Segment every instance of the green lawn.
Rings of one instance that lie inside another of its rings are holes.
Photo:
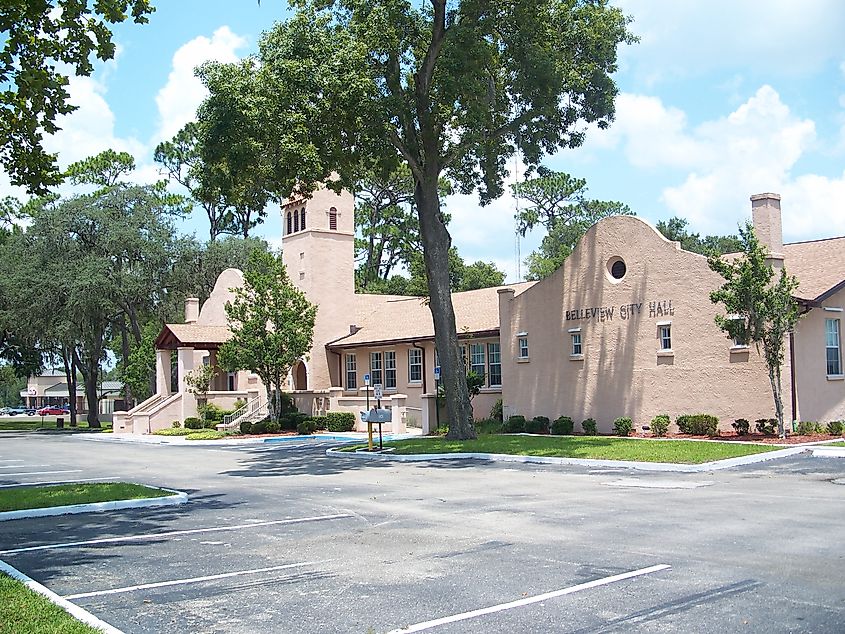
[[[82,483],[74,484],[0,489],[0,512],[99,502],[151,498],[171,495],[171,493],[161,489],[128,483]]]
[[[453,441],[442,438],[423,438],[388,442],[384,446],[395,447],[394,454],[465,453],[482,453],[619,460],[695,464],[777,450],[783,448],[764,445],[755,445],[726,442],[700,442],[684,440],[642,440],[611,437],[549,437],[506,435],[491,435],[468,441]],[[344,448],[347,452],[355,448]]]
[[[82,623],[44,597],[32,591],[22,583],[0,572],[0,634],[96,634],[102,631]]]
[[[19,431],[34,430],[39,428],[52,429],[56,428],[56,416],[44,416],[43,421],[41,416],[33,416],[11,417],[2,416],[0,419],[0,431]],[[87,422],[83,420],[79,420],[76,429],[89,429]],[[64,416],[64,430],[73,429],[69,427],[69,416]],[[111,428],[111,423],[100,423],[105,428]]]

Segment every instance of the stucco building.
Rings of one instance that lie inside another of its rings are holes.
[[[702,256],[683,250],[639,218],[623,216],[604,219],[589,230],[562,267],[547,279],[453,294],[458,333],[467,367],[484,376],[486,384],[472,402],[476,418],[486,417],[501,397],[505,415],[594,418],[605,432],[617,416],[630,416],[640,426],[656,415],[707,412],[719,416],[727,427],[734,418],[770,418],[774,411],[765,364],[755,349],[730,340],[716,327],[709,293],[722,282]],[[299,410],[317,414],[335,410],[363,411],[376,383],[384,388],[383,406],[392,407],[395,431],[410,425],[434,427],[436,354],[430,310],[421,298],[354,293],[354,212],[352,195],[321,189],[309,199],[292,199],[283,208],[283,257],[290,279],[318,306],[312,351],[292,369],[289,383]],[[845,383],[842,369],[841,318],[845,300],[845,237],[783,245],[779,196],[773,193],[752,196],[752,216],[758,236],[769,249],[771,264],[799,277],[797,296],[804,314],[790,339],[783,379],[786,417],[824,421],[845,418]],[[196,398],[186,390],[185,375],[200,363],[216,364],[216,350],[229,336],[224,307],[243,278],[237,270],[222,273],[212,294],[200,310],[197,299],[187,299],[185,323],[167,325],[157,340],[157,395],[115,419],[115,431],[146,433],[196,413]],[[233,418],[262,416],[265,407],[263,386],[251,372],[219,374],[208,399],[230,409],[239,398],[248,404]],[[176,376],[171,376],[171,354],[177,351]]]

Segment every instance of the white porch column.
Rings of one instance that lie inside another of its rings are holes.
[[[171,350],[156,350],[156,393],[165,396],[169,396],[171,389]]]
[[[178,385],[179,392],[182,396],[181,403],[182,417],[182,421],[188,417],[196,416],[197,412],[196,402],[196,398],[194,394],[188,391],[188,386],[186,382],[186,375],[194,369],[194,349],[191,347],[179,347],[177,351]]]

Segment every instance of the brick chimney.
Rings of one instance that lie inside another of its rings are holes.
[[[185,324],[192,324],[197,322],[199,314],[199,299],[190,297],[185,299]]]
[[[775,267],[782,267],[784,258],[783,251],[782,223],[781,212],[781,198],[779,194],[773,193],[762,193],[751,196],[753,226],[757,237],[762,245],[768,250],[769,255],[768,262]]]

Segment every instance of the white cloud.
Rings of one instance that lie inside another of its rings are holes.
[[[829,61],[838,62],[837,53],[841,52],[841,34],[845,29],[845,13],[841,0],[819,0],[797,3],[792,0],[679,0],[672,2],[655,2],[651,0],[617,0],[618,4],[624,13],[634,17],[630,29],[642,39],[639,43],[621,50],[622,67],[631,70],[638,79],[648,85],[673,77],[692,77],[716,70],[734,73],[739,64],[745,72],[755,72],[797,75],[818,70]]]
[[[207,92],[201,81],[193,75],[195,67],[207,61],[213,60],[228,63],[237,61],[239,57],[236,52],[247,44],[246,39],[232,32],[228,26],[222,26],[215,31],[210,39],[204,36],[197,37],[180,47],[173,56],[173,65],[166,84],[159,92],[156,97],[160,120],[154,143],[171,138],[188,122],[194,119],[196,110],[206,96]]]

